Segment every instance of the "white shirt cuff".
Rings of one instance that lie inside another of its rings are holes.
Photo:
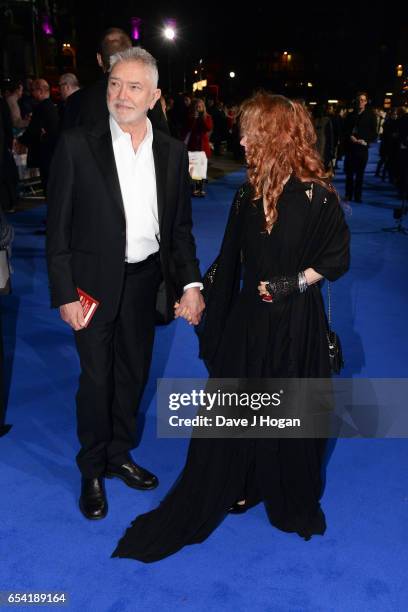
[[[185,291],[190,288],[197,287],[201,290],[203,290],[203,284],[200,282],[194,282],[190,283],[185,286],[184,285],[183,291]]]

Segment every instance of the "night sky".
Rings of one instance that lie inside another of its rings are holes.
[[[228,71],[233,70],[238,74],[233,87],[238,92],[246,93],[253,88],[261,86],[271,89],[283,89],[284,81],[270,78],[257,68],[275,52],[287,51],[301,58],[300,79],[312,81],[314,86],[313,93],[318,97],[351,97],[357,89],[366,88],[372,96],[380,96],[395,84],[395,64],[407,62],[408,9],[388,10],[383,2],[369,2],[306,3],[302,6],[291,2],[250,2],[247,10],[237,10],[237,3],[215,2],[174,2],[121,0],[116,2],[103,0],[98,2],[75,2],[74,20],[81,45],[79,57],[82,70],[87,77],[94,68],[93,60],[97,36],[102,29],[113,24],[129,30],[129,16],[137,16],[143,18],[142,44],[159,59],[162,87],[166,90],[170,57],[172,78],[177,88],[182,89],[184,75],[189,83],[200,58],[226,91]],[[178,39],[172,43],[163,40],[160,27],[168,16],[176,19],[178,27]],[[288,94],[302,93],[298,90]]]

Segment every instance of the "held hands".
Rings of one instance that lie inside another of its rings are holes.
[[[85,324],[82,307],[79,301],[74,302],[70,303],[60,306],[59,310],[62,320],[67,323],[70,327],[76,331],[78,331],[84,328]]]
[[[201,315],[205,308],[205,304],[200,289],[197,287],[193,287],[186,290],[180,300],[180,302],[176,302],[174,306],[175,318],[181,317],[186,319],[190,325],[198,325],[201,319]]]

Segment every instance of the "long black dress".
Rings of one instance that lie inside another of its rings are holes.
[[[278,203],[279,217],[270,234],[264,231],[264,210],[261,202],[252,202],[250,186],[246,184],[238,191],[231,210],[213,281],[200,340],[201,356],[205,361],[212,377],[270,378],[279,377],[326,377],[330,376],[326,334],[326,318],[319,285],[311,286],[306,293],[293,295],[279,303],[265,303],[258,297],[258,281],[312,267],[329,280],[334,280],[347,270],[349,263],[349,234],[342,210],[335,195],[319,185],[313,184],[313,197],[310,202],[310,184],[302,183],[293,175],[286,184]],[[185,545],[203,541],[223,519],[229,507],[236,501],[245,498],[251,506],[263,500],[271,523],[282,531],[295,532],[306,539],[325,532],[325,518],[319,503],[322,488],[321,469],[325,441],[312,439],[204,439],[192,438],[186,464],[179,479],[157,509],[138,517],[122,538],[112,556],[133,558],[146,562],[156,561],[177,551]]]

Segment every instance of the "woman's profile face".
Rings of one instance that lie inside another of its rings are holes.
[[[241,137],[240,143],[242,147],[246,150],[247,142],[247,137],[244,133]]]

